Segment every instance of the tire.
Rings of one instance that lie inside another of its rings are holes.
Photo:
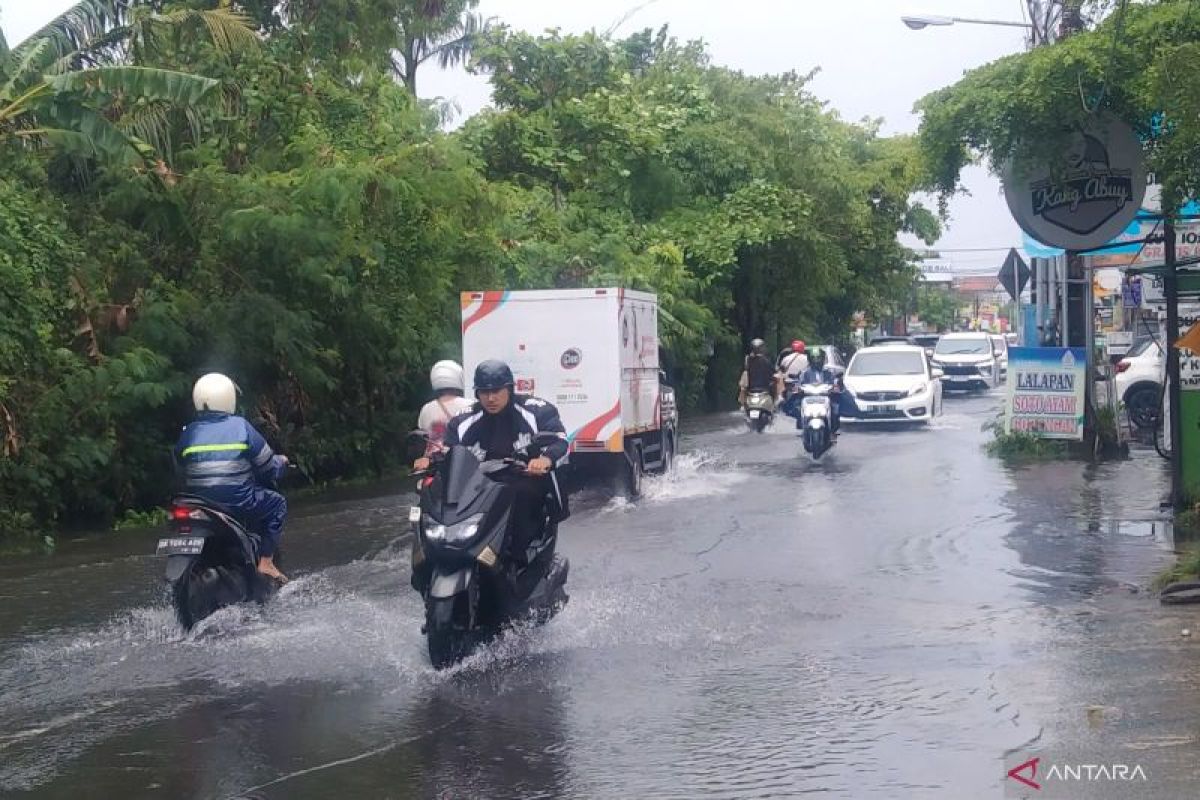
[[[669,429],[663,429],[661,436],[661,466],[657,474],[666,475],[673,469],[673,464],[675,456],[675,435],[673,430]]]
[[[639,450],[635,447],[627,451],[624,463],[620,466],[619,481],[619,493],[627,499],[634,500],[641,496],[644,471]]]
[[[474,646],[471,634],[465,631],[440,629],[436,630],[431,628],[427,632],[427,648],[431,664],[435,670],[445,669],[460,662],[472,652]]]
[[[248,588],[243,574],[225,567],[207,568],[197,564],[176,582],[173,592],[173,601],[178,621],[185,630],[189,630],[196,624],[222,608],[248,600]]]
[[[1124,400],[1129,418],[1139,429],[1154,429],[1157,425],[1160,414],[1159,401],[1159,390],[1151,385],[1141,385],[1133,388],[1126,393]]]

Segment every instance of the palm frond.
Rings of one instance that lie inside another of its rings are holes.
[[[42,40],[49,40],[60,57],[78,51],[87,49],[91,43],[112,28],[126,23],[132,6],[143,4],[143,0],[82,0],[62,13],[15,47],[14,51],[18,53]]]
[[[170,70],[142,67],[112,66],[77,71],[47,77],[46,82],[57,92],[80,91],[99,91],[114,95],[141,98],[149,103],[164,102],[179,106],[197,105],[221,85],[216,79]]]
[[[0,66],[2,66],[4,61],[8,56],[10,51],[7,41],[2,28],[0,28]]]
[[[145,40],[152,41],[155,28],[175,28],[198,24],[204,28],[210,40],[219,51],[226,54],[238,54],[257,50],[260,45],[260,40],[249,17],[239,12],[227,9],[203,10],[193,10],[185,9],[147,17],[143,24]]]
[[[5,103],[11,101],[18,90],[23,86],[39,78],[45,60],[52,56],[50,43],[46,40],[42,40],[24,51],[19,59],[12,59],[10,64],[6,66],[5,72],[7,79],[0,88],[0,103]]]
[[[439,65],[443,68],[453,67],[465,62],[481,37],[491,29],[493,18],[484,19],[480,14],[466,13],[458,24],[446,34],[455,38],[434,44],[429,52],[429,56],[436,55]]]
[[[116,121],[116,127],[123,133],[145,142],[168,161],[172,161],[173,149],[171,130],[170,104],[160,102],[138,105]]]
[[[126,134],[94,110],[79,105],[67,110],[54,107],[49,116],[59,125],[55,127],[40,127],[17,132],[18,136],[49,144],[69,155],[81,158],[94,158],[112,163],[134,166],[144,165],[153,159],[154,153],[150,146],[132,134]]]

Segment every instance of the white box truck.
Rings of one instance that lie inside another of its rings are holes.
[[[670,468],[677,445],[677,411],[673,389],[665,385],[659,362],[658,308],[655,294],[614,288],[557,290],[463,292],[461,298],[464,367],[469,380],[479,362],[498,357],[513,368],[518,393],[535,395],[556,404],[571,442],[571,465],[576,472],[616,474],[625,492],[637,495],[644,472],[663,472]]]

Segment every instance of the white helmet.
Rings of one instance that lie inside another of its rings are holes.
[[[457,362],[450,360],[442,360],[433,365],[430,374],[430,381],[434,391],[453,390],[462,394],[465,390],[464,373],[463,369]]]
[[[236,408],[237,388],[233,381],[225,375],[218,373],[210,373],[201,377],[195,384],[193,390],[193,401],[196,411],[210,411],[231,414],[235,413]]]

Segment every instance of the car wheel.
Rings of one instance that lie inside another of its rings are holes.
[[[1159,390],[1152,386],[1147,385],[1133,388],[1125,397],[1125,403],[1130,420],[1138,427],[1144,429],[1149,429],[1157,426],[1160,412],[1159,403]]]

